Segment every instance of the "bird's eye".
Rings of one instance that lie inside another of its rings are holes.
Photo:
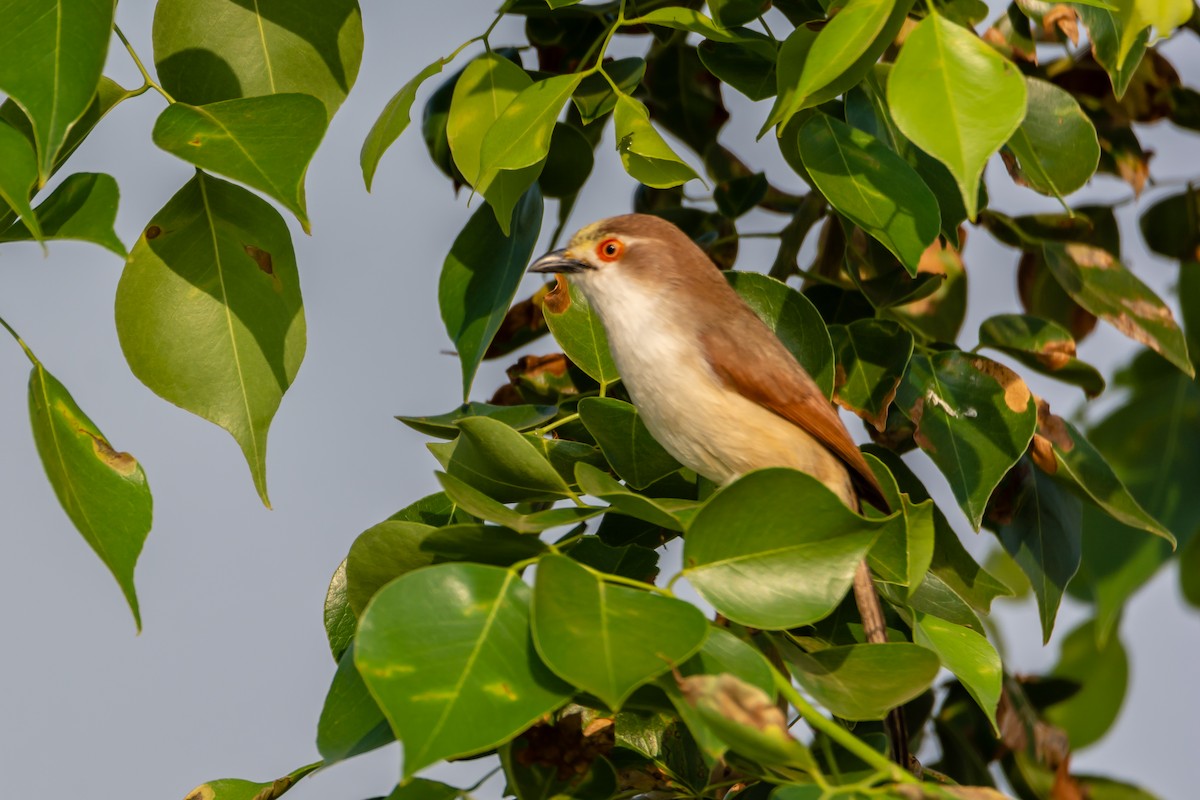
[[[611,238],[603,241],[597,246],[597,254],[600,259],[607,262],[616,261],[621,255],[625,246],[617,239]]]

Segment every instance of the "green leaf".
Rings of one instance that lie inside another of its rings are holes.
[[[517,800],[608,800],[617,794],[617,774],[611,763],[603,755],[589,756],[586,769],[580,772],[570,769],[561,769],[542,755],[543,749],[537,746],[538,739],[523,736],[500,748],[499,758],[506,782],[506,795]],[[565,726],[561,722],[550,730],[563,735]],[[589,746],[588,737],[583,737],[584,747]]]
[[[925,248],[937,238],[940,227],[940,217],[936,198],[912,168],[876,138],[824,114],[816,114],[799,130],[799,149],[802,160],[815,185],[836,209],[888,248],[914,277]]]
[[[742,271],[726,271],[725,277],[742,298],[775,334],[815,381],[826,397],[832,396],[835,376],[834,354],[828,331],[817,309],[806,296],[780,281],[758,273]]]
[[[1049,641],[1063,593],[1080,566],[1081,554],[1082,521],[1080,501],[1027,459],[1022,459],[999,486],[992,500],[989,516],[1005,549],[1029,578],[1038,606],[1044,642]]]
[[[469,63],[455,84],[447,126],[447,137],[454,162],[469,185],[478,187],[481,174],[481,149],[486,133],[520,92],[533,84],[533,79],[516,63],[496,53],[488,53]]]
[[[508,740],[571,698],[571,688],[553,675],[536,656],[530,634],[530,590],[513,571],[496,567],[470,564],[444,564],[410,573],[389,584],[376,596],[361,619],[354,657],[359,670],[404,746],[404,773],[406,777],[437,761],[486,751]]]
[[[606,509],[575,506],[560,508],[552,508],[523,514],[494,500],[465,482],[443,472],[436,472],[436,476],[446,492],[461,508],[479,518],[502,525],[520,533],[538,533],[551,528],[575,524],[603,513]]]
[[[1125,649],[1119,638],[1110,636],[1102,647],[1098,645],[1094,622],[1086,622],[1067,635],[1062,642],[1059,661],[1051,671],[1050,676],[1071,680],[1080,684],[1080,691],[1043,711],[1046,721],[1066,731],[1069,736],[1072,750],[1078,751],[1100,740],[1111,728],[1118,716],[1126,695],[1128,683],[1128,661]]]
[[[902,512],[903,525],[886,525],[868,555],[868,563],[883,580],[906,587],[909,597],[918,590],[933,560],[936,531],[935,516],[936,509],[931,499],[914,502],[910,496],[902,493],[895,478],[882,460],[867,452],[864,457],[877,478],[890,505]],[[883,516],[877,511],[869,508],[867,513],[873,517]]]
[[[626,172],[636,180],[647,186],[662,189],[680,185],[700,176],[676,154],[652,125],[646,107],[640,102],[627,95],[622,95],[617,98],[614,114],[615,132],[618,150]],[[660,9],[664,11],[684,9]]]
[[[566,200],[578,194],[590,175],[594,164],[593,145],[581,130],[572,125],[560,122],[555,124],[545,165],[538,178],[540,187],[546,196]]]
[[[1058,283],[1083,308],[1110,323],[1125,335],[1160,354],[1190,377],[1196,376],[1189,357],[1185,338],[1168,306],[1148,287],[1106,250],[1086,244],[1047,242],[1043,246],[1046,265]]]
[[[1027,77],[1027,111],[1024,119],[1007,144],[1019,163],[1016,179],[1038,192],[1061,199],[1084,186],[1095,172],[1099,161],[1100,148],[1095,127],[1071,94],[1049,82]]]
[[[684,549],[684,574],[696,591],[726,617],[741,624],[767,629],[791,628],[817,621],[833,611],[850,587],[857,567],[885,523],[858,517],[817,479],[796,470],[774,468],[748,473],[720,491],[703,507],[689,526]]]
[[[849,720],[882,720],[890,710],[918,696],[929,687],[941,666],[937,655],[929,649],[908,642],[892,642],[883,644],[862,644],[830,647],[810,654],[791,648],[784,653],[798,682],[814,699],[838,717]]]
[[[654,438],[641,419],[637,409],[629,403],[611,398],[586,398],[579,403],[578,409],[581,419],[600,447],[609,463],[630,488],[642,490],[667,475],[680,469],[680,465]]]
[[[535,536],[527,536],[505,528],[478,524],[447,525],[429,533],[421,543],[421,549],[435,555],[435,564],[446,561],[469,562],[506,567],[525,560],[535,558],[545,552],[547,546]]]
[[[1200,536],[1193,536],[1178,553],[1180,587],[1183,598],[1191,605],[1196,608],[1200,608]]]
[[[1139,227],[1149,249],[1168,258],[1195,263],[1200,245],[1200,190],[1192,188],[1187,191],[1161,199],[1144,212],[1140,218]]]
[[[331,578],[327,592],[324,607],[324,623],[330,649],[335,661],[339,661],[352,642],[357,626],[357,619],[348,601],[347,594],[346,563],[348,559],[343,559]]]
[[[986,714],[994,732],[999,735],[996,713],[1002,689],[1003,667],[999,655],[986,637],[971,629],[948,622],[927,614],[916,613],[913,631],[914,642],[935,652],[944,666],[956,676]]]
[[[521,434],[499,421],[485,417],[465,418],[459,422],[461,432],[446,472],[501,502],[544,501],[572,495],[570,489],[545,456]]]
[[[414,570],[434,563],[434,554],[422,548],[422,542],[435,528],[427,525],[409,521],[388,520],[370,527],[356,538],[346,558],[345,579],[346,599],[355,616],[359,618],[371,599],[381,588],[395,578]]]
[[[699,44],[698,53],[701,62],[711,74],[754,101],[764,100],[776,94],[776,72],[777,46],[769,41],[755,41],[743,43],[725,43],[706,41]]]
[[[540,191],[533,187],[520,202],[510,235],[503,232],[489,208],[478,208],[455,240],[442,268],[438,298],[442,319],[458,353],[462,368],[463,399],[467,399],[477,370],[511,305],[541,230],[543,204]]]
[[[626,577],[645,582],[653,582],[658,573],[658,553],[650,548],[632,544],[612,546],[602,541],[599,536],[586,535],[573,542],[565,551],[574,560],[606,574]]]
[[[727,30],[717,24],[710,18],[692,9],[677,7],[665,7],[656,9],[635,19],[639,24],[657,25],[677,30],[691,32],[713,41],[734,43],[746,41],[749,36],[736,31]]]
[[[64,510],[84,539],[102,560],[120,586],[140,632],[141,620],[134,582],[134,572],[137,560],[151,526],[152,498],[144,471],[135,458],[128,453],[115,450],[98,428],[76,403],[66,388],[36,361],[29,377],[28,400],[34,442],[50,483]]]
[[[830,326],[829,333],[833,342],[838,364],[835,382],[835,400],[881,432],[885,429],[889,409],[913,352],[913,335],[896,323],[888,320],[864,319],[845,325]]]
[[[678,532],[684,531],[699,505],[696,501],[679,499],[650,497],[631,491],[604,472],[586,463],[578,463],[576,467],[576,478],[581,492],[610,503],[613,511]]]
[[[618,96],[604,75],[597,73],[583,78],[572,97],[582,122],[587,125],[615,109]],[[645,72],[646,64],[645,59],[638,57],[627,57],[604,63],[602,67],[604,72],[624,94],[632,94],[640,83]]]
[[[24,136],[9,124],[0,121],[0,197],[26,224],[36,240],[41,241],[43,236],[39,222],[29,201],[30,194],[38,179],[38,165],[35,153]]]
[[[127,252],[114,230],[119,194],[117,183],[110,175],[99,173],[79,173],[68,176],[34,211],[42,238],[79,240],[97,243],[125,259]],[[19,221],[0,234],[0,241],[21,241],[33,238],[25,222]]]
[[[355,666],[352,646],[342,656],[324,702],[317,728],[317,747],[326,765],[365,753],[392,742],[395,738],[382,712],[370,694]]]
[[[435,527],[439,527],[456,522],[467,522],[470,518],[458,511],[455,503],[443,492],[437,492],[415,501],[389,517],[393,521],[417,522]]]
[[[546,423],[558,414],[557,406],[535,405],[496,405],[472,401],[465,403],[452,411],[437,415],[417,416],[397,416],[396,418],[412,429],[429,436],[446,439],[453,439],[458,435],[459,429],[456,423],[466,417],[486,416],[500,421],[517,431],[524,431]]]
[[[266,451],[268,426],[300,366],[305,351],[305,323],[297,269],[289,232],[280,214],[265,201],[237,186],[198,172],[153,218],[132,250],[116,290],[116,325],[121,347],[133,373],[157,395],[228,430],[245,454],[260,497],[267,506]]]
[[[709,627],[700,610],[686,602],[629,587],[604,583],[603,578],[565,556],[545,555],[539,560],[533,599],[532,626],[535,645],[543,660],[559,677],[603,700],[611,709],[618,710],[634,689],[684,661],[702,645]]]
[[[754,20],[764,13],[765,3],[760,0],[710,0],[709,5],[714,22],[721,27],[728,28],[744,25]]]
[[[610,386],[620,378],[612,358],[606,332],[598,316],[593,311],[583,294],[567,280],[566,285],[565,309],[559,304],[546,303],[543,307],[546,323],[552,334],[571,362],[602,386]],[[561,283],[553,296],[565,290]]]
[[[411,120],[411,109],[418,90],[424,81],[442,71],[446,61],[440,58],[422,70],[399,89],[386,105],[369,132],[363,143],[360,153],[360,164],[366,188],[370,191],[379,162],[386,151],[406,129]]]
[[[32,126],[37,182],[40,187],[50,177],[58,153],[66,141],[73,123],[83,115],[91,103],[99,85],[111,35],[115,4],[104,0],[3,0],[0,4],[0,55],[0,90],[21,107]],[[7,160],[0,142],[0,164]]]
[[[470,800],[470,795],[455,787],[440,782],[419,778],[406,780],[397,786],[384,800],[457,800],[461,797]]]
[[[1146,50],[1150,32],[1148,28],[1135,28],[1130,18],[1137,3],[1133,0],[1119,0],[1119,8],[1099,8],[1087,3],[1071,3],[1086,27],[1095,59],[1109,75],[1117,100],[1122,98]]]
[[[257,783],[241,779],[220,779],[201,784],[188,793],[184,800],[275,800],[291,789],[299,780],[321,768],[324,762],[317,762],[298,769],[273,781]]]
[[[731,219],[735,219],[749,213],[764,200],[771,188],[764,172],[753,173],[753,174],[730,178],[719,183],[714,190],[714,202],[722,215]]]
[[[989,318],[981,323],[978,336],[980,347],[989,347],[1005,353],[1034,371],[1082,388],[1089,399],[1098,396],[1105,388],[1105,380],[1097,369],[1075,357],[1076,342],[1066,329],[1057,323],[1034,316],[1017,314],[1001,314]]]
[[[892,68],[887,87],[887,98],[895,123],[911,142],[946,165],[958,183],[969,218],[974,222],[978,210],[977,201],[980,180],[986,160],[1014,135],[1026,112],[1026,82],[1013,63],[1003,58],[969,30],[933,13],[910,32]]]
[[[239,98],[296,92],[316,96],[325,106],[331,120],[354,84],[359,69],[363,47],[363,30],[358,0],[257,0],[249,5],[242,0],[161,0],[155,7],[153,38],[155,65],[162,84],[178,101],[198,105]]]
[[[227,176],[264,192],[281,203],[295,214],[307,233],[310,227],[306,208],[304,181],[307,168],[324,134],[328,121],[324,105],[312,96],[300,94],[277,94],[268,96],[236,99],[199,106],[176,103],[164,110],[155,123],[152,137],[160,148],[202,168]]]
[[[950,350],[930,357],[917,355],[912,358],[907,375],[897,391],[896,405],[915,425],[914,439],[944,474],[972,526],[978,529],[989,497],[1004,476],[1023,454],[1033,434],[1038,416],[1031,392],[1018,375],[1002,365],[985,358]]]

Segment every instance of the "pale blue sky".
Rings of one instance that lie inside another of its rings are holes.
[[[268,475],[274,512],[261,508],[238,449],[225,432],[158,399],[129,373],[117,345],[112,307],[121,261],[98,247],[56,242],[45,260],[33,245],[0,249],[0,310],[114,443],[142,460],[155,495],[155,522],[136,574],[146,630],[139,637],[115,583],[72,528],[46,481],[29,433],[24,386],[29,366],[15,346],[0,344],[0,507],[6,509],[0,543],[0,605],[7,608],[7,656],[0,664],[0,796],[16,798],[96,797],[147,800],[181,798],[197,783],[222,776],[269,780],[315,758],[315,725],[334,666],[326,646],[321,613],[327,579],[360,531],[437,487],[423,438],[391,419],[394,414],[446,411],[458,403],[459,369],[438,317],[435,286],[443,256],[470,212],[426,158],[418,129],[409,130],[382,161],[373,196],[364,191],[357,163],[360,142],[384,103],[412,74],[487,26],[494,0],[427,3],[413,16],[410,4],[364,0],[367,44],[360,80],[333,125],[309,172],[308,192],[314,235],[306,238],[291,222],[305,295],[309,337],[307,358],[271,430]],[[1132,687],[1116,729],[1104,742],[1075,756],[1076,768],[1141,780],[1164,798],[1189,799],[1200,693],[1192,665],[1200,660],[1200,615],[1181,606],[1173,567],[1159,576],[1129,608],[1121,630],[1131,651]],[[118,232],[127,245],[191,173],[191,168],[154,148],[149,131],[163,102],[151,93],[118,107],[71,160],[70,171],[109,171],[123,188]],[[978,322],[995,311],[1015,310],[1015,256],[975,232],[967,248],[971,303],[963,343],[972,346]],[[386,796],[399,772],[395,745],[307,779],[288,796],[297,800]],[[633,183],[621,170],[608,133],[599,148],[596,171],[572,220],[579,224],[628,209]],[[769,143],[752,144],[767,109],[730,93],[733,119],[721,140],[783,185],[801,189]],[[999,609],[1014,672],[1036,671],[1054,662],[1058,639],[1043,650],[1034,612],[1025,604]],[[1150,136],[1157,174],[1175,180],[1174,162],[1191,169],[1196,142],[1158,127]],[[149,61],[150,2],[122,2],[118,21]],[[1105,367],[1123,362],[1134,348],[1106,329],[1084,344],[1081,355]],[[992,169],[994,206],[1053,210],[1054,203],[1013,187],[1001,170]],[[1126,252],[1141,276],[1162,292],[1172,283],[1176,268],[1133,247]],[[962,532],[968,530],[935,470],[920,456],[911,459]],[[1199,49],[1191,35],[1169,47],[1182,74],[1199,81]],[[1062,412],[1078,406],[1080,393],[1039,379],[1030,382]],[[475,397],[484,400],[503,378],[504,361],[482,368]],[[139,82],[123,51],[112,52],[110,72],[128,86]],[[1085,197],[1127,199],[1128,187],[1105,177]],[[744,246],[741,268],[770,264],[769,245]],[[741,223],[744,231],[778,230],[783,219],[756,213]],[[478,767],[468,765],[431,771],[465,786]],[[492,37],[497,45],[522,38],[519,21],[507,20]],[[1123,223],[1163,193],[1152,191],[1122,211]],[[1059,619],[1060,633],[1082,618],[1082,608],[1068,605]],[[966,533],[969,547],[981,553],[993,538]],[[555,349],[544,339],[532,352]],[[418,98],[417,114],[434,82]]]

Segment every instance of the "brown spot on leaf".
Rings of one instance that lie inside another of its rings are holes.
[[[1037,398],[1038,433],[1047,439],[1057,448],[1063,452],[1070,452],[1074,447],[1074,442],[1064,420],[1051,412],[1049,404],[1041,398]]]
[[[136,471],[138,464],[137,459],[127,452],[116,451],[104,438],[81,428],[81,432],[86,434],[91,438],[95,455],[103,463],[124,477],[128,477]]]
[[[1043,15],[1042,23],[1045,34],[1052,40],[1056,39],[1056,33],[1060,33],[1074,45],[1078,45],[1079,37],[1077,12],[1072,8],[1063,4],[1057,4]]]
[[[920,396],[909,410],[908,415],[914,426],[912,435],[914,440],[919,447],[927,452],[932,453],[936,452],[936,448],[933,444],[923,433],[920,426],[923,416],[925,400],[923,396]]]
[[[1058,466],[1051,441],[1038,433],[1034,433],[1030,446],[1030,456],[1035,465],[1044,472],[1051,475],[1056,474]]]
[[[198,147],[202,145],[202,139],[200,136],[196,136],[187,143],[191,146]]]
[[[259,269],[268,275],[274,275],[272,255],[268,252],[253,245],[246,244],[243,249],[251,259],[258,265]]]
[[[1037,360],[1051,370],[1058,370],[1068,365],[1076,354],[1076,347],[1074,341],[1051,341],[1044,345],[1041,352],[1036,354]]]
[[[1102,248],[1078,243],[1069,243],[1064,246],[1064,250],[1068,257],[1081,267],[1105,270],[1113,268],[1117,265],[1113,255]]]
[[[293,786],[294,780],[289,776],[285,776],[275,780],[271,785],[258,792],[251,800],[276,800]]]
[[[841,363],[837,363],[835,367],[834,385],[835,390],[846,384],[847,376],[844,368]],[[839,403],[843,401],[838,400]]]
[[[583,736],[590,737],[612,726],[614,722],[613,718],[600,717],[593,720],[583,729]]]
[[[1172,311],[1166,306],[1141,298],[1122,298],[1121,303],[1133,314],[1143,319],[1155,320],[1166,323],[1174,323]]]
[[[152,240],[158,237],[162,233],[162,229],[157,225],[151,225],[146,228],[144,236],[148,240]],[[185,800],[191,800],[189,798]]]
[[[203,784],[192,790],[183,800],[213,800],[215,793],[209,784]]]
[[[723,673],[717,676],[703,675],[684,677],[676,673],[676,681],[686,700],[693,705],[703,703],[726,719],[763,731],[773,731],[790,739],[784,714],[768,694],[758,687],[747,683],[728,673]]]
[[[571,302],[568,290],[568,286],[565,278],[561,275],[556,275],[556,284],[554,288],[546,294],[543,300],[543,308],[554,314],[563,314],[569,307]]]
[[[976,358],[971,361],[973,367],[978,371],[994,379],[1003,389],[1005,403],[1009,409],[1015,413],[1020,413],[1025,411],[1032,396],[1028,387],[1025,383],[1014,371],[1003,365],[985,358]]]

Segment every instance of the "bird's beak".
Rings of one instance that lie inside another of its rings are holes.
[[[540,257],[530,265],[528,272],[535,273],[556,273],[563,274],[576,273],[593,269],[592,265],[571,256],[568,249],[562,248],[548,253]]]

